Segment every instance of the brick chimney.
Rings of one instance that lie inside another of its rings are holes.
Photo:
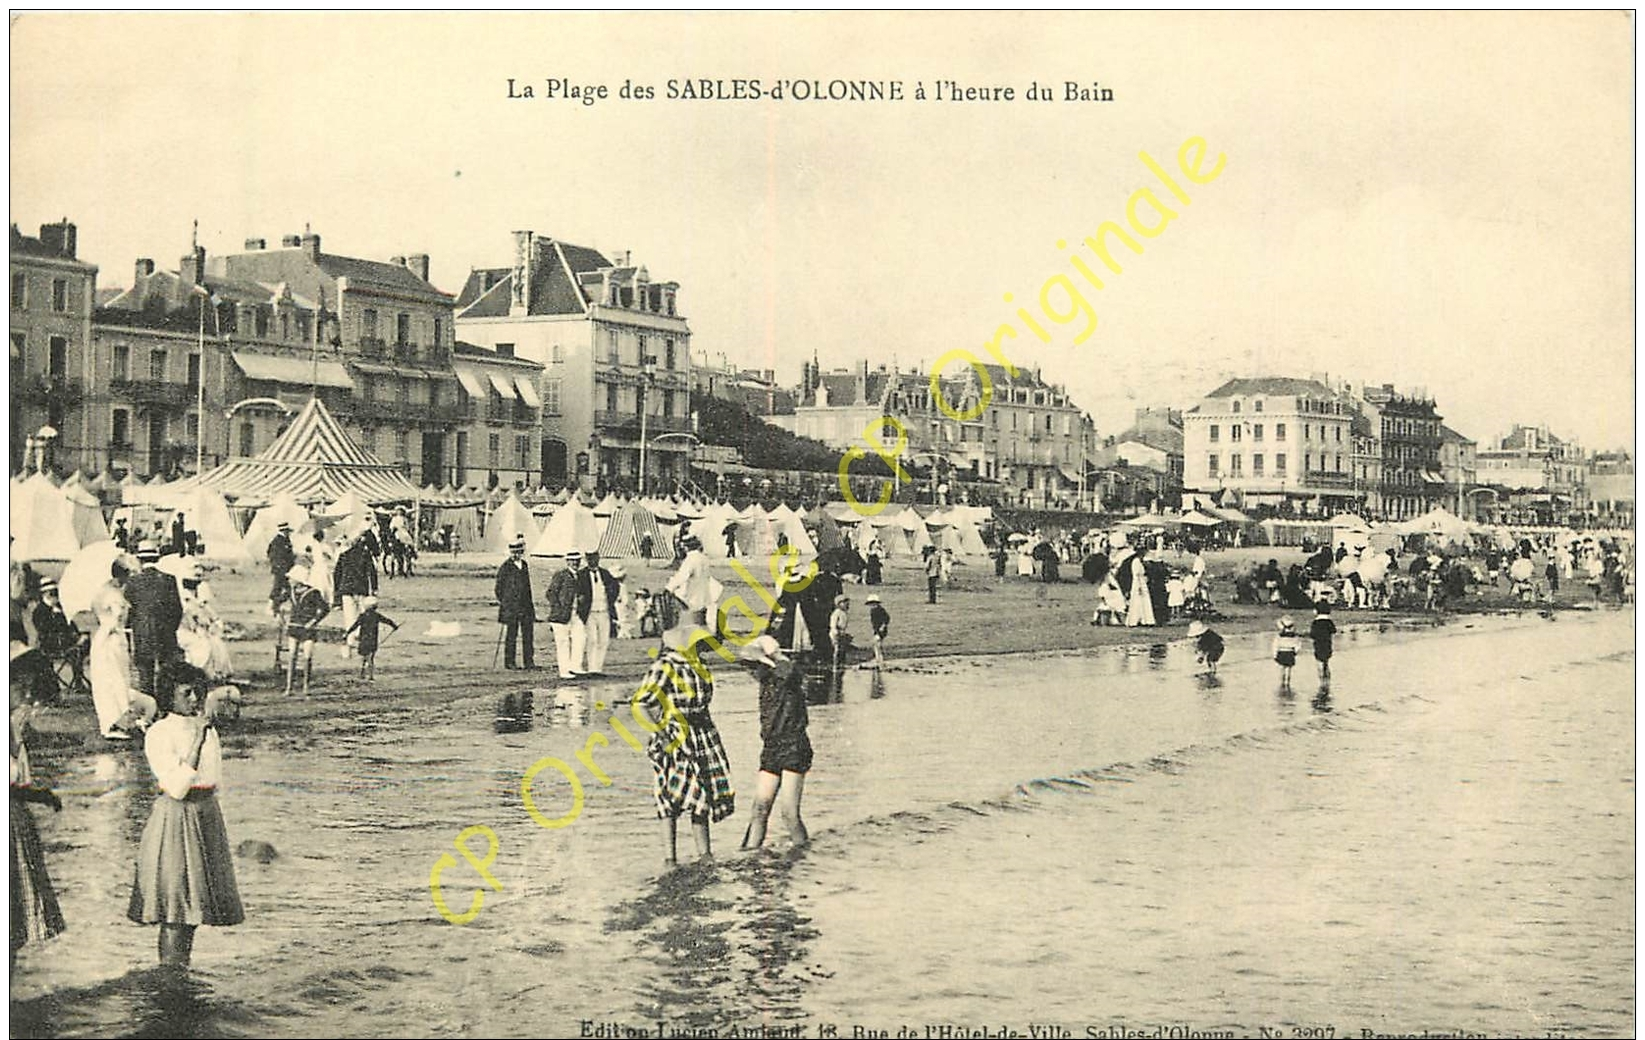
[[[513,232],[515,247],[515,253],[511,291],[510,315],[522,315],[527,313],[530,295],[530,284],[532,279],[534,262],[534,250],[533,245],[534,233],[528,230],[517,230]]]
[[[153,274],[154,270],[154,261],[150,258],[138,258],[135,263],[135,279],[140,282]]]
[[[425,282],[429,282],[430,262],[429,254],[412,254],[406,258],[406,266],[420,279]]]
[[[76,254],[76,226],[65,218],[56,223],[41,225],[39,237],[42,243],[59,255],[73,259]]]
[[[244,242],[244,249],[247,251],[261,251],[266,249],[266,240],[261,238],[247,238]]]
[[[310,232],[301,236],[300,245],[304,250],[311,261],[317,262],[321,253],[321,238],[318,234]]]

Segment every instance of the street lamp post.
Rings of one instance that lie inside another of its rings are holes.
[[[646,354],[642,360],[643,380],[639,387],[640,433],[639,458],[639,494],[643,497],[646,491],[647,471],[646,467],[648,403],[648,391],[655,379],[655,357]]]

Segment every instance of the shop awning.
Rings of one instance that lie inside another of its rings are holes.
[[[474,370],[465,367],[457,366],[454,370],[458,380],[465,391],[470,397],[483,398],[486,394],[485,388]]]
[[[248,379],[306,386],[313,384],[320,386],[353,389],[354,385],[345,367],[340,362],[323,360],[317,362],[290,357],[283,357],[244,352],[233,352],[232,358]]]
[[[1421,474],[1423,481],[1432,484],[1442,484],[1445,482],[1442,476],[1434,472],[1425,470]]]
[[[487,372],[491,385],[504,400],[513,400],[516,395],[515,387],[509,380],[500,373],[492,372]]]
[[[514,381],[518,390],[520,398],[525,402],[527,406],[534,409],[542,407],[542,402],[529,377],[522,375],[516,375]]]

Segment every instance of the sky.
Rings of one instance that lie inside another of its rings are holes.
[[[678,282],[695,349],[798,382],[802,360],[922,366],[959,347],[980,355],[1000,323],[1017,323],[1005,355],[1069,389],[1106,435],[1126,428],[1137,406],[1189,406],[1232,375],[1316,375],[1427,391],[1450,426],[1484,444],[1516,423],[1544,424],[1592,449],[1634,444],[1634,275],[1633,24],[1628,13],[1268,14],[366,14],[22,14],[10,27],[10,218],[27,232],[66,215],[103,286],[129,286],[138,256],[175,270],[195,220],[210,255],[313,228],[329,252],[372,258],[428,252],[436,286],[455,295],[471,267],[509,266],[517,228],[634,257],[657,280]],[[1136,256],[1120,247],[1114,276],[1080,243],[1145,187],[1173,203],[1139,152],[1175,172],[1179,146],[1197,136],[1226,164]],[[1014,89],[1014,101],[668,100],[669,79],[874,80]],[[1097,328],[1046,321],[1039,290],[1077,254],[1103,275],[1104,289],[1086,291]],[[549,78],[609,89],[595,104],[545,96]],[[1062,101],[1065,81],[1111,88],[1111,102]],[[1013,314],[1022,305],[1048,330],[1043,344]],[[656,90],[649,102],[617,97],[628,81]],[[1053,88],[1051,103],[1022,97],[1034,82]]]

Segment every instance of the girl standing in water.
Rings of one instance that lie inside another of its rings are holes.
[[[1286,616],[1279,621],[1279,629],[1273,644],[1274,659],[1281,669],[1281,689],[1290,689],[1291,673],[1296,662],[1299,643],[1293,618]]]
[[[699,628],[689,623],[668,630],[663,636],[663,651],[649,670],[635,698],[657,726],[645,749],[655,773],[654,796],[659,818],[664,821],[665,864],[677,864],[677,822],[681,815],[689,816],[699,859],[712,859],[709,825],[731,816],[735,807],[728,757],[709,710],[713,695],[712,675],[694,652],[690,660],[685,653]]]
[[[179,684],[172,705],[162,704],[163,716],[148,729],[143,750],[160,789],[143,832],[128,915],[137,924],[160,924],[159,955],[162,966],[188,967],[195,930],[198,925],[233,926],[244,920],[227,834],[215,795],[222,778],[221,747],[214,720],[231,695],[216,690],[199,706],[192,688]]]

